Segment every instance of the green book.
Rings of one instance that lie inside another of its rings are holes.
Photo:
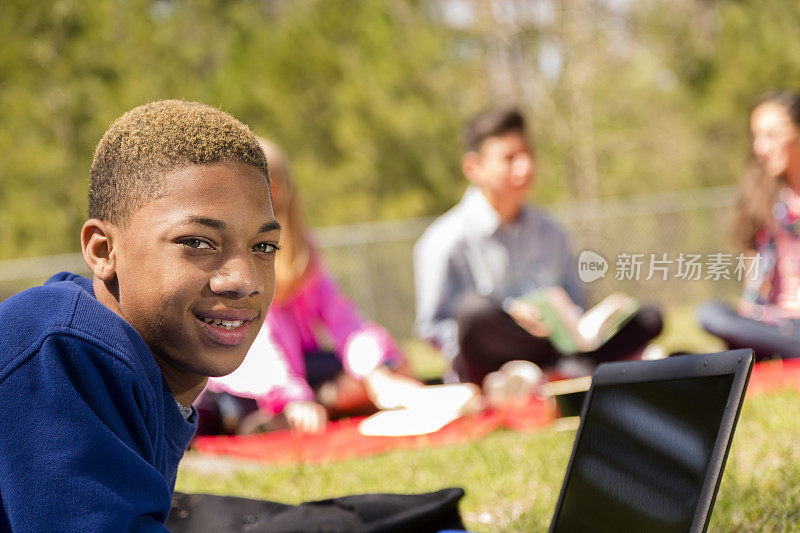
[[[519,299],[534,306],[540,311],[540,320],[549,326],[551,331],[548,337],[555,348],[564,354],[591,351],[605,343],[619,331],[637,311],[639,307],[635,299],[618,293],[614,293],[581,315],[571,308],[572,304],[563,297],[554,296],[552,287],[543,287],[530,291]]]

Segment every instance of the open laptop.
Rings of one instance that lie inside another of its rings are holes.
[[[688,355],[653,361],[631,361],[602,364],[597,368],[582,408],[581,421],[549,531],[643,531],[648,533],[706,531],[753,363],[753,351],[748,349],[711,354]]]

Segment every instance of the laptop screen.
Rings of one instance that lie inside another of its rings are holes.
[[[573,461],[562,494],[562,504],[552,526],[554,531],[646,531],[650,533],[690,530],[735,377],[731,372],[722,375],[594,386],[578,441],[573,452]]]

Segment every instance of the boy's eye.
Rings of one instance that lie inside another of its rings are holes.
[[[264,242],[256,245],[252,248],[255,252],[264,253],[274,253],[279,249],[277,245],[268,242]]]
[[[189,247],[197,249],[207,249],[211,247],[208,242],[197,238],[188,238],[181,241],[181,243]]]

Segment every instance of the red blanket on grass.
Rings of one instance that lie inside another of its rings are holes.
[[[198,437],[193,444],[194,449],[204,453],[279,464],[296,463],[318,463],[364,456],[395,449],[409,449],[465,443],[483,436],[499,428],[504,427],[520,431],[529,431],[543,427],[555,418],[555,412],[551,403],[535,399],[522,405],[510,406],[500,410],[489,410],[455,420],[436,432],[426,435],[395,437],[363,436],[356,429],[363,417],[339,420],[330,422],[323,433],[316,435],[300,435],[288,430],[283,430],[254,435],[240,436],[212,436]]]
[[[347,419],[330,422],[324,432],[318,435],[300,435],[287,430],[254,435],[230,437],[223,436],[199,437],[193,442],[193,449],[203,453],[278,464],[318,463],[365,456],[396,449],[409,449],[465,443],[483,436],[499,428],[506,428],[518,431],[532,431],[547,425],[555,419],[556,413],[552,403],[537,399],[533,399],[524,404],[507,407],[501,410],[491,410],[458,419],[434,433],[419,436],[393,437],[364,436],[358,433],[357,427],[362,418]],[[748,387],[749,396],[790,388],[800,391],[800,360],[780,361],[756,363]]]

